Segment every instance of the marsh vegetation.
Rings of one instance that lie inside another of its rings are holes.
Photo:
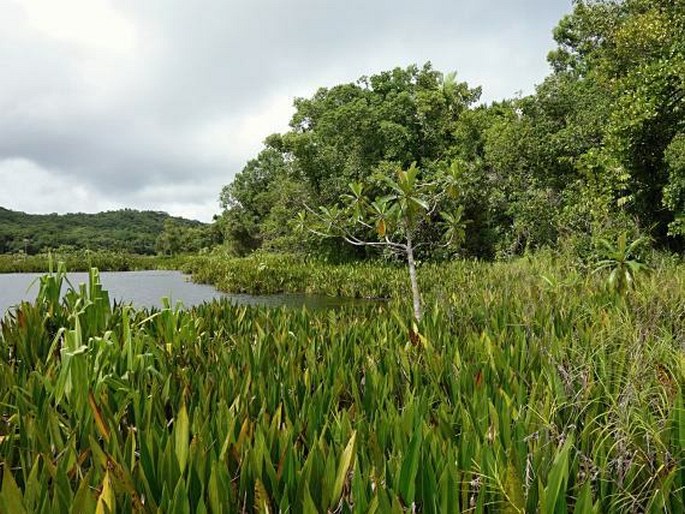
[[[112,308],[94,272],[89,285],[59,301],[56,293],[62,274],[45,277],[37,301],[24,304],[1,323],[0,367],[0,456],[4,465],[0,503],[7,512],[234,512],[248,510],[294,512],[389,512],[415,509],[424,512],[492,511],[529,512],[678,512],[683,510],[685,413],[682,397],[685,374],[685,270],[664,262],[624,295],[607,286],[607,274],[580,273],[573,267],[539,258],[504,264],[456,263],[419,269],[425,292],[425,313],[415,337],[411,329],[412,307],[406,300],[407,283],[402,269],[282,265],[262,268],[263,289],[275,290],[298,280],[302,289],[390,296],[391,304],[324,311],[274,309],[214,303],[187,310]]]
[[[89,282],[62,296],[65,267],[42,277],[37,300],[21,304],[0,321],[0,514],[69,513],[400,512],[672,513],[685,513],[685,268],[681,262],[685,243],[685,10],[671,0],[579,0],[553,31],[558,47],[548,56],[553,72],[528,96],[481,106],[479,90],[428,64],[380,72],[297,99],[289,130],[266,137],[263,149],[221,191],[222,212],[211,225],[198,225],[147,212],[136,235],[130,211],[115,213],[118,229],[87,246],[94,227],[77,231],[72,245],[45,228],[65,221],[57,216],[32,218],[34,239],[8,222],[0,229],[0,271],[45,271],[49,258],[27,254],[54,249],[70,270],[89,269]],[[381,300],[326,310],[239,306],[223,300],[182,310],[166,302],[158,309],[112,304],[96,269],[119,269],[178,268],[228,293],[298,293]],[[77,214],[73,221],[112,224],[112,213],[99,219]],[[3,209],[4,220],[28,220]]]

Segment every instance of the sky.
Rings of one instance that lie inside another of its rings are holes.
[[[572,8],[569,0],[25,0],[0,0],[0,206],[32,213],[94,212],[123,208],[161,211],[207,222],[220,212],[218,194],[259,150],[266,135],[287,130],[294,97],[309,97],[320,87],[355,81],[358,77],[429,60],[440,72],[456,71],[459,79],[483,88],[483,102],[531,93],[549,72],[545,55],[553,48],[552,27]]]

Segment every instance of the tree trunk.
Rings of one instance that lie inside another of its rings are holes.
[[[421,307],[421,301],[417,278],[416,269],[413,252],[413,243],[408,229],[407,232],[407,242],[406,249],[412,293],[414,316],[416,321],[419,322],[422,316]]]

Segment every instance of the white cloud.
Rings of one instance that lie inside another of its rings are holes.
[[[551,29],[562,14],[571,8],[570,0],[427,0],[418,3],[413,0],[254,0],[249,2],[211,0],[7,0],[0,2],[0,151],[0,206],[33,212],[93,211],[122,207],[157,210],[208,220],[219,210],[217,199],[221,188],[259,150],[266,135],[287,129],[294,96],[309,96],[320,86],[330,86],[390,68],[431,60],[441,71],[457,71],[460,79],[483,87],[485,101],[511,96],[518,90],[529,92],[546,74],[545,54],[552,45]]]
[[[210,187],[197,184],[177,184],[154,187],[145,187],[128,198],[126,203],[105,196],[101,191],[65,176],[58,171],[46,169],[29,160],[18,158],[0,160],[0,206],[30,213],[75,212],[91,213],[128,207],[143,210],[161,210],[174,215],[208,222],[216,212],[216,201],[207,201],[207,197],[218,196],[217,190],[218,184],[214,184]]]
[[[0,205],[6,208],[34,213],[67,212],[95,212],[123,207],[121,205],[104,198],[100,193],[78,182],[63,176],[57,171],[45,169],[33,162],[22,158],[8,158],[0,161],[0,182],[3,186],[0,190]]]
[[[78,51],[95,52],[104,50],[112,52],[129,52],[135,49],[137,40],[135,25],[112,6],[110,1],[99,0],[14,0],[24,11],[28,27],[40,34],[58,41],[79,46]]]
[[[196,132],[197,149],[200,156],[222,160],[229,156],[236,160],[243,162],[255,156],[259,151],[266,136],[276,132],[285,132],[288,128],[288,123],[294,111],[293,98],[283,94],[270,97],[239,115],[228,116],[211,121]]]

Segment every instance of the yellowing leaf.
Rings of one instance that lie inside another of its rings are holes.
[[[3,505],[3,501],[8,514],[27,514],[23,503],[23,497],[21,491],[18,487],[11,473],[6,469],[4,469],[3,476],[2,488],[0,491],[0,511]]]
[[[511,461],[507,466],[504,484],[507,504],[504,509],[504,513],[521,514],[525,512],[525,498],[523,486],[520,475]]]
[[[109,442],[110,434],[109,429],[106,424],[102,416],[102,413],[97,404],[94,396],[92,391],[89,391],[88,395],[88,399],[89,405],[93,414],[95,422],[99,432],[105,441]]]
[[[380,237],[385,237],[387,229],[387,228],[385,220],[381,219],[380,219],[377,224],[377,232]]]
[[[115,497],[109,472],[107,471],[102,483],[102,490],[98,499],[96,510],[96,514],[115,514]]]
[[[261,480],[257,479],[255,483],[255,489],[254,494],[255,502],[254,509],[256,513],[263,514],[269,514],[270,512],[269,501],[268,494]]]

